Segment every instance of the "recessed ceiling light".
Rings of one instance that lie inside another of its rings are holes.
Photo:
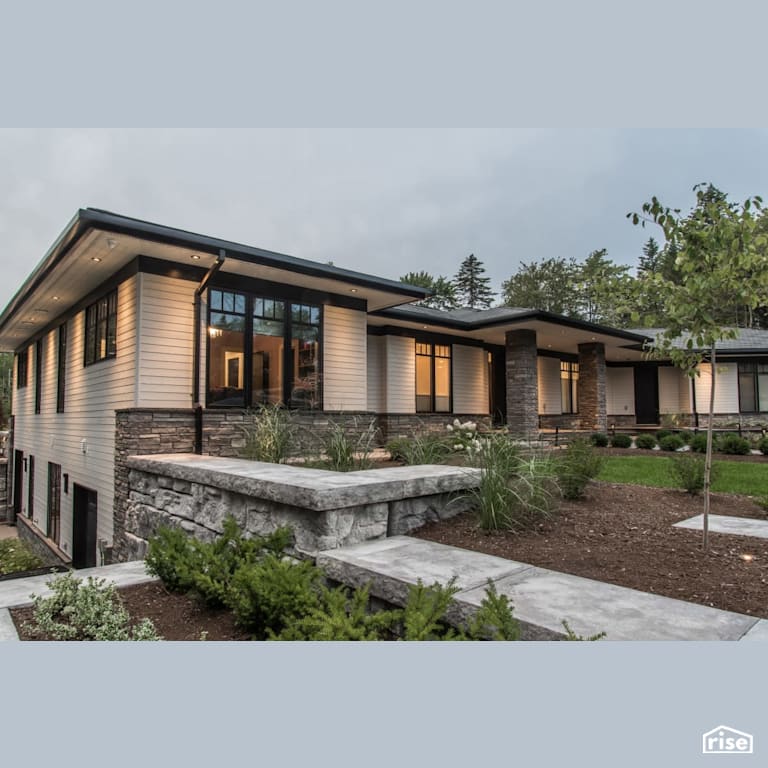
[[[196,261],[201,259],[200,255],[196,254],[191,254],[190,257],[191,259]]]
[[[98,263],[102,261],[103,260],[99,257],[93,256],[95,257],[91,257],[91,260],[96,263]]]
[[[357,293],[358,291],[359,290],[355,288],[351,288],[350,291],[352,293]]]
[[[421,326],[424,328],[422,329],[426,329],[429,327],[426,325]]]
[[[54,301],[59,301],[60,299],[60,297],[58,296],[53,296],[52,299]]]

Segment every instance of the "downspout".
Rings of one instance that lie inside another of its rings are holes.
[[[200,401],[200,357],[201,335],[200,331],[202,296],[211,280],[223,265],[226,255],[225,250],[222,249],[213,265],[209,269],[203,278],[195,292],[194,301],[193,368],[193,406],[195,425],[194,452],[198,454],[202,454],[202,445],[203,407]]]

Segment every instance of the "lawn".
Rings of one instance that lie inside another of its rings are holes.
[[[605,456],[603,467],[597,479],[606,482],[631,484],[665,488],[678,487],[669,470],[670,462],[667,457],[649,456]],[[714,491],[759,496],[768,495],[768,465],[761,463],[715,460],[714,465],[715,478],[712,487]]]

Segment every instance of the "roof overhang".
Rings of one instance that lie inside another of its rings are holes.
[[[221,272],[328,293],[351,297],[365,302],[369,310],[378,310],[421,299],[430,294],[425,289],[358,272],[126,217],[95,209],[80,209],[0,315],[0,349],[13,350],[32,337],[139,256],[155,258],[187,268],[198,267],[203,275],[223,250],[226,257]]]
[[[605,346],[606,360],[610,362],[639,361],[646,357],[641,346],[646,337],[633,333],[572,319],[544,311],[532,310],[507,319],[485,322],[481,320],[473,322],[459,321],[446,317],[446,322],[436,322],[435,317],[418,320],[404,312],[393,309],[369,315],[368,322],[371,326],[390,326],[428,333],[443,334],[447,333],[462,338],[491,345],[504,346],[507,331],[526,329],[535,331],[538,350],[574,355],[578,354],[578,345],[586,343],[601,343]]]

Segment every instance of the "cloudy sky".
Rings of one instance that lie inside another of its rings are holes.
[[[650,231],[633,227],[624,216],[655,194],[672,207],[690,208],[694,183],[710,180],[735,199],[768,193],[768,130],[380,130],[71,130],[0,130],[0,265],[0,306],[4,306],[80,206],[100,207],[119,213],[392,278],[418,268],[452,277],[462,259],[472,251],[484,263],[495,289],[524,262],[552,257],[584,257],[592,250],[606,247],[613,260],[634,265]]]

